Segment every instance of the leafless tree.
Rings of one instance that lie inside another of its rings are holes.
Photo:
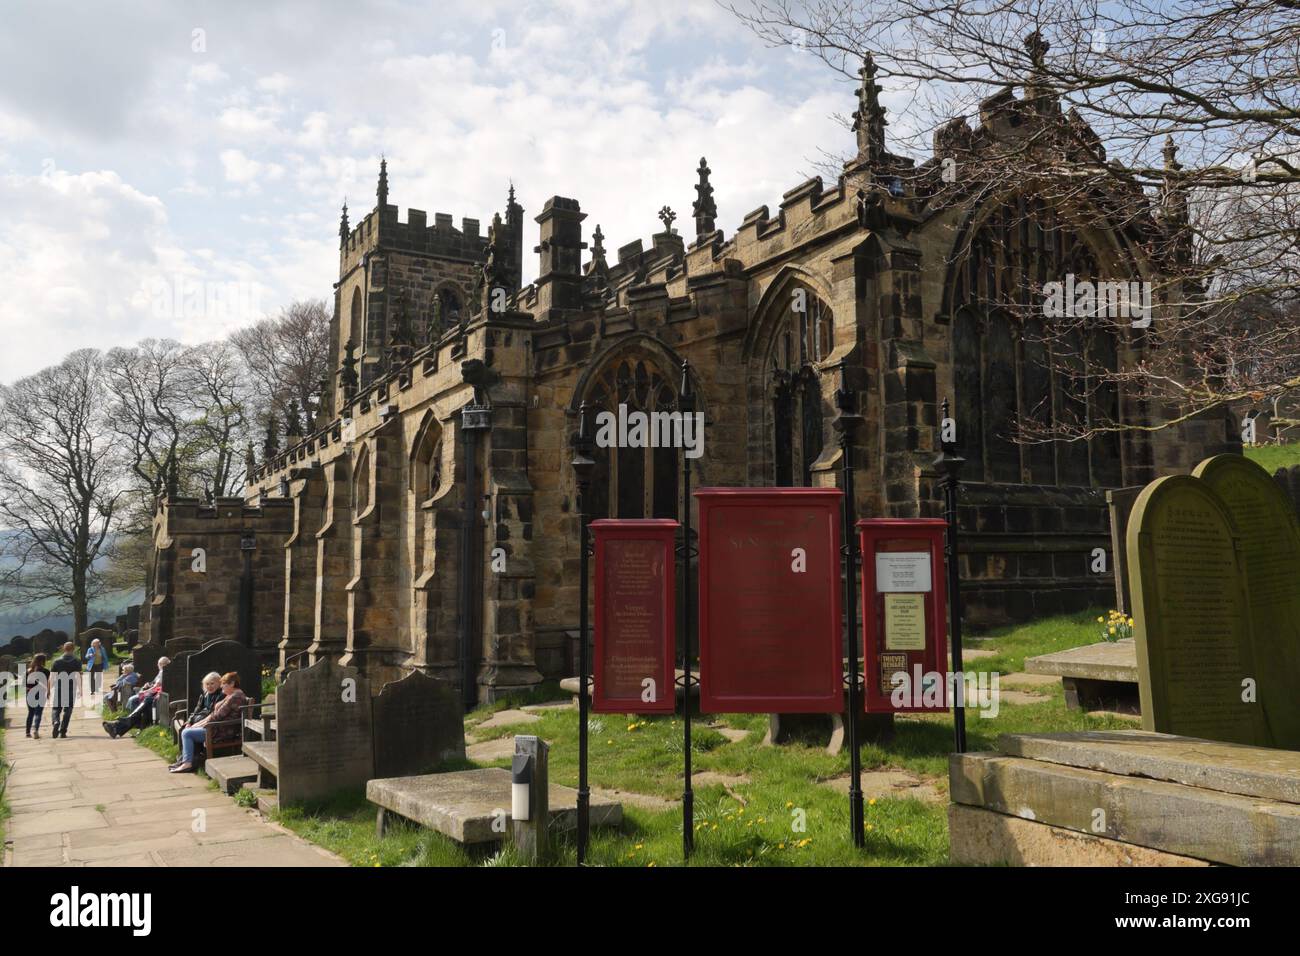
[[[266,318],[231,335],[231,340],[245,361],[249,377],[254,386],[253,409],[262,426],[271,415],[285,423],[291,402],[295,402],[300,415],[306,415],[315,403],[320,380],[329,374],[329,336],[331,312],[323,300],[304,300],[287,305],[278,315]]]
[[[10,385],[0,385],[0,522],[9,532],[3,540],[4,555],[10,563],[0,576],[0,600],[14,606],[54,600],[60,610],[72,609],[75,634],[86,628],[88,604],[102,591],[103,583],[95,565],[118,525],[127,469],[118,449],[119,439],[107,421],[111,400],[103,355],[94,349],[72,352],[60,363]]]
[[[241,450],[252,439],[250,410],[254,385],[247,379],[239,351],[231,342],[222,340],[196,346],[186,353],[185,374],[187,406],[191,413],[192,436],[186,459],[189,472],[215,496],[229,496],[239,494],[246,476]]]
[[[1041,336],[1056,372],[1076,378],[1080,390],[1119,388],[1129,398],[1157,403],[1171,413],[1153,426],[1103,416],[1020,423],[1023,441],[1086,437],[1132,427],[1164,427],[1230,404],[1268,405],[1300,390],[1300,3],[1297,0],[758,0],[750,4],[723,3],[760,37],[822,58],[832,68],[858,81],[867,68],[868,79],[908,104],[889,124],[889,151],[858,175],[866,189],[879,188],[879,179],[896,176],[911,202],[922,211],[1034,195],[1032,209],[1049,208],[1068,219],[1101,224],[1131,240],[1155,269],[1141,275],[1078,276],[1089,280],[1140,278],[1151,283],[1156,319],[1137,335],[1128,323],[1095,314],[1050,317]],[[1044,318],[1043,276],[1019,286],[1001,282],[985,306],[1013,313],[1022,322]],[[953,261],[976,255],[999,271],[1017,252],[996,239],[980,248],[954,243]],[[1088,348],[1074,344],[1098,333],[1118,338],[1123,359],[1116,368],[1095,361]],[[1007,203],[998,228],[1013,237],[1026,214],[1024,204]],[[1018,128],[1010,135],[988,135],[988,128]]]

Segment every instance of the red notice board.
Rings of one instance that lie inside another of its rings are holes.
[[[704,488],[694,492],[699,504],[700,540],[699,579],[699,620],[701,711],[707,713],[745,712],[832,713],[843,711],[840,524],[841,492],[835,489],[789,488]]]
[[[673,713],[676,701],[674,661],[675,639],[675,536],[679,523],[670,519],[600,519],[589,524],[594,540],[595,586],[595,624],[592,709],[599,713]]]
[[[865,680],[864,706],[867,713],[929,712],[947,708],[947,619],[944,541],[946,522],[942,519],[897,519],[879,518],[858,521],[862,559],[862,603]],[[895,688],[894,675],[901,671],[907,675],[903,706],[896,706],[892,698]],[[926,690],[937,678],[937,684],[927,696]]]

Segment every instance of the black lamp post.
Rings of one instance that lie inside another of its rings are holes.
[[[940,453],[933,463],[940,476],[939,483],[944,493],[947,528],[945,549],[952,663],[953,674],[959,675],[963,672],[961,635],[961,601],[958,559],[958,533],[957,504],[959,489],[959,473],[966,460],[956,453],[955,443],[943,440],[945,425],[949,420],[949,403],[946,397],[941,404],[940,435]],[[966,749],[965,711],[963,698],[965,681],[957,680],[952,683],[958,688],[958,700],[953,702],[955,751],[962,754]]]
[[[589,571],[587,497],[595,462],[591,456],[592,443],[587,433],[587,404],[583,402],[579,411],[579,429],[575,442],[575,456],[571,463],[575,476],[580,529],[579,652],[579,782],[577,801],[577,864],[584,865],[589,831],[588,738],[589,689],[588,676],[589,665],[588,650],[588,583]]]
[[[681,624],[683,639],[682,664],[683,674],[684,766],[683,817],[683,857],[688,860],[693,849],[693,802],[691,732],[692,649],[691,630],[692,611],[691,560],[694,555],[691,538],[691,461],[684,446],[682,452],[683,502],[682,543],[680,551],[682,574]],[[695,413],[695,401],[690,382],[689,363],[683,359],[681,368],[682,376],[677,405],[682,417],[684,432],[687,416]]]
[[[837,414],[831,425],[838,434],[842,465],[844,542],[842,548],[845,564],[844,587],[844,603],[846,615],[849,674],[847,723],[851,770],[849,797],[851,830],[854,845],[859,848],[865,847],[864,812],[859,745],[857,733],[860,704],[857,629],[857,574],[856,509],[852,453],[854,436],[863,419],[857,412],[857,395],[847,382],[846,370],[841,367],[841,386],[836,393]]]

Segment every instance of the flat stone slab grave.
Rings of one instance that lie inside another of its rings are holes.
[[[475,770],[370,780],[366,789],[367,799],[379,808],[379,826],[382,831],[385,813],[392,813],[437,831],[463,844],[479,844],[503,841],[510,828],[494,821],[508,820],[511,803],[511,773],[502,767]],[[552,783],[549,788],[550,825],[552,832],[576,827],[577,790]],[[601,798],[593,792],[590,808],[591,827],[616,827],[622,822],[622,804]]]
[[[1099,852],[1117,862],[1142,863],[1145,855],[1124,848],[1138,847],[1179,858],[1175,860],[1152,858],[1145,862],[1185,865],[1187,859],[1230,865],[1300,865],[1300,753],[1136,730],[1002,736],[998,752],[953,754],[950,765],[951,802],[981,813],[956,812],[950,819],[953,863],[1031,863],[1085,865]]]
[[[1103,642],[1024,659],[1024,671],[1028,674],[1059,676],[1062,681],[1067,707],[1076,710],[1111,710],[1135,714],[1139,712],[1139,692],[1136,647],[1132,638],[1112,642]]]

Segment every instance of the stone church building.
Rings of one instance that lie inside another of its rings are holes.
[[[933,516],[943,513],[934,469],[940,401],[950,397],[963,457],[961,578],[969,620],[993,622],[1111,602],[1112,578],[1090,568],[1093,548],[1110,549],[1104,489],[1141,484],[1232,447],[1233,432],[1221,417],[1166,430],[1113,432],[1083,441],[1024,444],[1009,437],[1017,415],[1062,422],[1097,416],[1149,424],[1161,415],[1109,385],[1081,390],[1014,304],[1023,290],[1068,273],[1159,281],[1158,249],[1181,211],[1174,187],[1150,202],[1139,192],[1122,223],[1101,204],[1049,205],[1032,183],[949,182],[944,171],[1018,137],[1100,148],[1085,126],[1030,84],[987,99],[974,124],[957,119],[936,134],[933,156],[921,165],[890,153],[870,59],[858,93],[856,156],[832,185],[817,177],[790,188],[776,209],[756,208],[729,235],[717,223],[711,169],[701,159],[690,228],[680,231],[666,206],[660,231],[610,251],[576,198],[547,198],[525,238],[525,212],[513,194],[488,224],[391,205],[386,163],[381,165],[376,206],[353,224],[343,210],[331,343],[336,371],[309,423],[289,422],[284,445],[272,438],[251,471],[243,499],[164,499],[155,520],[155,558],[141,639],[245,635],[286,669],[327,656],[361,667],[376,687],[413,669],[454,681],[479,701],[576,671],[578,516],[572,459],[580,409],[673,410],[686,364],[706,425],[703,455],[693,462],[695,486],[838,485],[840,451],[831,424],[841,380],[856,390],[865,424],[857,430],[855,483],[859,516]],[[594,517],[677,517],[683,510],[680,458],[674,449],[599,448],[587,512]],[[1133,362],[1144,346],[1139,334],[1098,329],[1076,345],[1107,364]],[[522,287],[523,256],[538,255],[537,280]],[[194,549],[204,549],[205,572],[192,571]],[[1156,321],[1172,320],[1157,300]]]

